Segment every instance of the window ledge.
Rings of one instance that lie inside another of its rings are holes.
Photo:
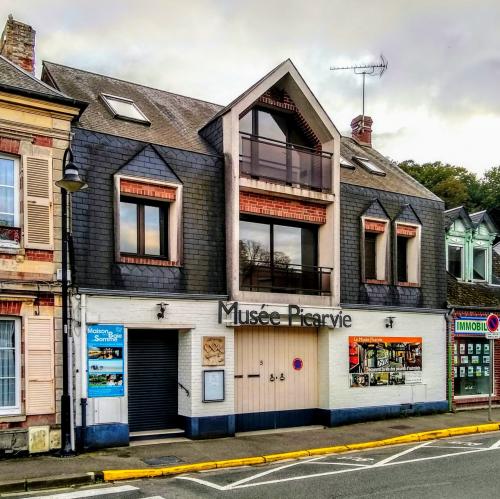
[[[0,414],[0,423],[9,423],[22,422],[26,421],[26,415],[4,415]]]
[[[162,258],[146,257],[138,256],[120,255],[118,262],[119,263],[133,264],[146,265],[166,267],[180,267],[179,262],[167,260]]]
[[[414,288],[420,287],[420,285],[419,283],[405,282],[397,282],[396,285],[402,287],[416,287]]]
[[[19,247],[15,247],[11,245],[4,245],[0,242],[0,253],[2,254],[17,255],[25,255],[25,251],[24,249]]]
[[[365,284],[385,285],[387,285],[390,283],[386,280],[370,279],[365,279]]]

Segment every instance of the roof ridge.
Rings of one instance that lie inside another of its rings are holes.
[[[62,97],[70,99],[71,97],[63,93],[57,89],[51,86],[40,80],[19,66],[15,64],[3,55],[0,55],[0,58],[6,62],[20,72],[45,88],[58,94]]]
[[[70,66],[63,64],[43,60],[41,64],[47,65],[47,64],[61,67],[90,74],[107,78],[129,84],[141,87],[166,93],[171,95],[185,98],[190,99],[220,107],[220,108],[224,108],[224,106],[220,104],[202,99],[181,94],[139,83],[96,72]]]

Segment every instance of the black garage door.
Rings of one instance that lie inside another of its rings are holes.
[[[128,415],[130,432],[168,429],[169,428],[178,428],[178,332],[170,330],[128,330]]]

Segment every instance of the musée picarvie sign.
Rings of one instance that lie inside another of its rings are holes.
[[[273,310],[263,310],[264,305],[258,309],[247,308],[241,310],[238,302],[227,304],[219,300],[218,307],[218,322],[222,323],[224,313],[231,318],[234,325],[280,326],[280,325],[312,327],[326,326],[332,328],[339,328],[343,327],[348,328],[352,326],[352,320],[351,316],[342,312],[318,314],[320,313],[304,313],[304,311],[300,306],[291,304],[287,306],[288,314],[283,319],[279,311]]]

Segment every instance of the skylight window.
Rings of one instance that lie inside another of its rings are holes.
[[[345,168],[354,170],[355,168],[355,166],[353,162],[347,159],[346,158],[346,157],[341,155],[340,158],[340,165]]]
[[[384,170],[383,170],[379,167],[373,162],[370,159],[361,157],[354,157],[355,160],[368,171],[372,174],[383,176],[387,175],[386,174]]]
[[[105,94],[101,94],[102,99],[115,118],[147,124],[151,124],[149,120],[132,100],[120,97]]]

